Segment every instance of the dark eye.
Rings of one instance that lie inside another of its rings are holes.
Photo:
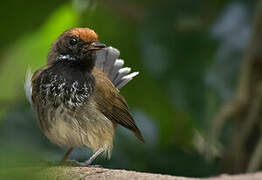
[[[70,46],[71,44],[72,46],[77,44],[78,40],[76,38],[72,37],[69,42]]]

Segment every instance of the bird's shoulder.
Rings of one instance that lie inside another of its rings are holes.
[[[119,92],[118,90],[113,84],[106,73],[102,72],[100,69],[96,68],[93,69],[92,73],[95,79],[95,88],[94,97],[97,103],[107,103],[108,106],[106,107],[116,106],[119,108],[123,108],[128,109],[127,103],[126,102],[124,98]]]
[[[49,68],[51,66],[47,65],[45,66],[44,66],[40,68],[33,73],[31,81],[33,82],[37,80],[42,72]]]
[[[36,88],[34,86],[36,85],[36,81],[38,80],[41,74],[41,73],[51,67],[49,65],[45,65],[47,66],[44,66],[40,68],[34,72],[31,79],[32,87],[32,100],[33,104],[36,96],[37,97],[38,96],[38,92],[35,91]]]

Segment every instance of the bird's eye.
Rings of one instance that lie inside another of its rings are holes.
[[[69,45],[73,45],[72,46],[77,44],[78,40],[76,38],[72,37],[69,42],[71,44]]]

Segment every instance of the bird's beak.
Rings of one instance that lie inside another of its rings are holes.
[[[93,42],[88,46],[87,50],[98,50],[106,47],[106,45],[100,42]]]

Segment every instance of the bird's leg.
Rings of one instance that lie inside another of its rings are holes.
[[[104,150],[105,149],[101,148],[99,149],[86,161],[82,163],[81,164],[81,165],[86,166],[90,166],[90,164],[94,161],[97,156],[101,154]]]
[[[70,147],[66,153],[64,155],[60,162],[61,163],[62,163],[66,161],[69,155],[70,155],[74,148],[72,147]]]

